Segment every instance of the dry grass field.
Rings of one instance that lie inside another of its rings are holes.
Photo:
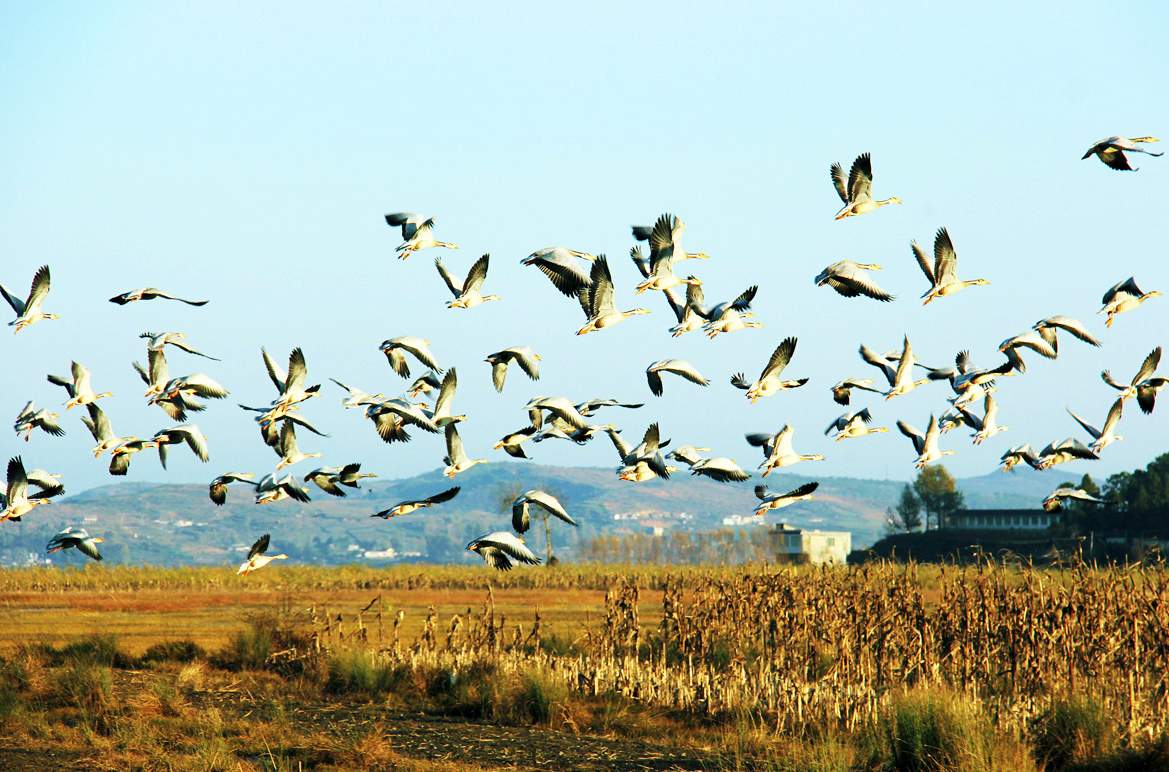
[[[828,570],[758,566],[732,569],[559,566],[504,574],[466,568],[327,569],[276,566],[244,579],[215,569],[106,568],[0,571],[0,768],[21,769],[29,749],[60,754],[62,769],[502,769],[1075,770],[1169,770],[1169,583],[1162,565],[1098,568],[1082,564],[1047,570],[990,564],[962,567],[870,566]]]

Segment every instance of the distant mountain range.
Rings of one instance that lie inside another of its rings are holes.
[[[815,499],[789,507],[766,519],[806,528],[852,531],[854,548],[868,546],[883,534],[888,509],[897,501],[904,482],[817,476],[815,462],[802,463],[791,472],[727,485],[677,472],[669,479],[634,484],[618,480],[611,468],[568,468],[506,462],[479,465],[449,481],[437,470],[410,478],[390,481],[367,479],[345,498],[334,498],[308,483],[312,502],[301,504],[290,500],[255,506],[250,485],[232,485],[225,506],[215,507],[204,485],[121,483],[96,488],[37,509],[22,522],[0,526],[0,564],[19,565],[44,557],[44,544],[65,526],[83,527],[106,541],[100,546],[107,561],[167,565],[217,565],[242,563],[247,549],[258,536],[271,532],[273,548],[308,563],[335,564],[405,560],[445,563],[478,560],[464,549],[469,540],[492,531],[510,528],[510,500],[528,489],[543,489],[558,496],[581,526],[575,529],[557,521],[552,528],[555,551],[562,560],[571,560],[574,546],[599,536],[659,529],[713,530],[725,527],[724,518],[741,517],[732,527],[752,527],[755,485],[763,481],[773,490],[789,490],[813,479],[821,482]],[[957,481],[969,509],[1037,508],[1042,498],[1062,482],[1079,478],[1056,471],[1017,470]],[[445,504],[386,520],[370,516],[403,500],[430,496],[457,485],[461,494]],[[57,564],[85,560],[72,553],[52,556]]]

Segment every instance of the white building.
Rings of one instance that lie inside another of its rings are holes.
[[[820,564],[827,563],[844,565],[851,550],[851,532],[837,531],[808,530],[791,527],[781,522],[770,533],[774,541],[776,554],[781,561]]]

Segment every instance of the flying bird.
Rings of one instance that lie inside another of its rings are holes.
[[[1128,139],[1124,137],[1114,136],[1097,142],[1083,155],[1081,160],[1084,160],[1096,154],[1104,164],[1115,170],[1130,171],[1138,170],[1129,165],[1125,152],[1140,152],[1159,157],[1164,153],[1156,153],[1140,146],[1136,143],[1146,143],[1159,142],[1157,138],[1147,136]]]
[[[1126,312],[1134,309],[1141,305],[1144,301],[1163,294],[1157,291],[1142,292],[1135,282],[1134,277],[1130,277],[1126,280],[1119,283],[1108,290],[1102,298],[1103,307],[1098,313],[1107,313],[1106,326],[1110,328],[1116,314]]]
[[[3,503],[4,508],[0,512],[0,522],[7,520],[13,520],[20,521],[23,516],[42,504],[49,503],[50,499],[46,496],[28,496],[29,479],[20,455],[10,459],[7,466],[6,487],[4,492]]]
[[[874,264],[865,264],[846,260],[831,264],[815,277],[816,286],[828,285],[841,295],[849,298],[863,295],[884,302],[893,301],[895,297],[879,287],[865,271],[872,270],[880,270],[881,266]]]
[[[1068,500],[1075,500],[1097,504],[1105,504],[1104,500],[1093,496],[1082,489],[1067,487],[1057,489],[1043,499],[1042,506],[1046,512],[1055,513],[1063,511],[1067,504]]]
[[[636,286],[636,294],[649,290],[664,290],[684,284],[702,283],[692,277],[684,280],[677,277],[673,269],[673,264],[685,254],[678,246],[686,225],[681,219],[667,213],[660,216],[653,227],[649,236],[650,252],[649,261],[644,270],[645,280]],[[635,262],[642,267],[640,250],[636,247],[630,252]],[[698,255],[686,255],[686,257],[706,257],[705,253]]]
[[[474,540],[468,544],[467,549],[478,553],[486,563],[499,570],[508,571],[513,567],[513,560],[532,565],[540,564],[541,560],[516,536],[508,532],[501,531],[486,535]]]
[[[422,215],[413,213],[394,213],[385,215],[385,221],[391,227],[400,226],[404,241],[394,249],[399,253],[399,259],[407,259],[414,251],[432,247],[443,247],[453,249],[458,249],[456,245],[435,240],[432,231],[435,221],[434,217],[427,218]]]
[[[701,386],[707,386],[710,382],[705,378],[686,360],[676,359],[666,359],[652,363],[647,367],[646,372],[649,388],[655,396],[663,396],[663,384],[661,376],[663,372],[673,373]]]
[[[103,543],[103,539],[99,537],[91,537],[85,529],[74,529],[70,526],[61,531],[47,544],[46,549],[49,554],[61,550],[75,548],[79,552],[97,561],[104,560],[96,547],[97,543]]]
[[[519,535],[524,533],[530,528],[530,518],[529,513],[530,507],[534,505],[544,510],[548,513],[569,524],[575,526],[579,525],[568,513],[556,497],[541,490],[529,490],[514,500],[511,507],[513,528]]]
[[[957,257],[950,237],[946,228],[942,227],[937,232],[934,243],[934,260],[931,264],[922,249],[915,242],[911,242],[911,247],[918,264],[925,276],[931,283],[931,288],[921,296],[925,299],[922,305],[926,305],[936,298],[950,295],[972,285],[986,285],[990,282],[984,279],[966,280],[958,280],[956,274]]]
[[[734,460],[724,457],[717,457],[713,458],[700,458],[690,465],[691,474],[708,477],[719,482],[741,482],[750,478],[750,474],[737,465]]]
[[[979,445],[985,440],[1001,431],[1007,431],[1010,427],[997,425],[996,420],[998,408],[997,403],[991,393],[987,392],[984,398],[984,413],[982,417],[978,417],[963,407],[959,409],[963,416],[963,420],[975,430],[973,441],[975,445]]]
[[[488,355],[485,361],[492,365],[492,380],[497,393],[502,391],[509,363],[516,362],[532,380],[539,380],[540,376],[537,361],[542,358],[533,352],[529,346],[515,346]]]
[[[153,287],[147,287],[126,292],[109,299],[110,302],[120,305],[125,305],[132,302],[143,300],[150,300],[158,298],[176,300],[192,306],[204,306],[210,301],[193,301],[184,299]]]
[[[277,559],[287,559],[288,555],[282,554],[270,556],[266,554],[270,541],[270,534],[263,534],[253,545],[249,551],[246,561],[239,568],[237,575],[242,574],[246,576],[249,572],[260,568]]]
[[[829,424],[824,433],[828,435],[835,430],[835,440],[839,441],[843,439],[863,436],[874,433],[881,433],[890,431],[885,427],[871,427],[872,415],[867,407],[863,410],[847,413],[839,417]]]
[[[241,482],[249,484],[254,487],[258,484],[250,479],[254,477],[254,473],[246,472],[242,473],[238,472],[228,472],[213,479],[209,486],[209,498],[218,506],[223,505],[226,501],[226,496],[227,486],[233,482]]]
[[[576,334],[580,335],[610,327],[634,315],[651,313],[645,308],[637,308],[626,311],[620,311],[615,307],[614,286],[606,256],[600,254],[594,262],[590,271],[590,286],[581,290],[582,307],[586,308],[587,323],[577,330]]]
[[[50,288],[50,273],[48,265],[43,265],[35,273],[27,299],[23,300],[14,295],[0,283],[0,292],[18,317],[8,324],[15,327],[14,335],[25,327],[43,319],[59,319],[57,315],[43,312],[42,307]]]
[[[442,263],[440,258],[435,258],[435,265],[441,277],[455,299],[447,302],[447,308],[471,308],[489,300],[501,300],[498,295],[481,295],[481,289],[487,275],[489,264],[489,254],[483,254],[471,267],[465,279],[461,281],[451,274]]]
[[[205,463],[209,460],[209,451],[206,438],[195,424],[182,424],[158,431],[152,439],[157,445],[161,466],[166,467],[168,445],[186,443],[199,460]]]
[[[832,387],[833,398],[836,403],[846,406],[850,405],[851,391],[857,389],[878,393],[884,393],[880,390],[869,385],[874,383],[873,379],[864,378],[864,379],[849,378],[841,381]]]
[[[1117,440],[1123,440],[1123,437],[1115,434],[1115,428],[1121,418],[1123,407],[1124,397],[1122,396],[1115,401],[1111,407],[1102,428],[1098,429],[1080,418],[1068,409],[1068,413],[1095,440],[1091,446],[1092,453],[1099,453],[1106,446]]]
[[[915,464],[916,468],[920,469],[929,464],[939,460],[945,455],[954,454],[952,450],[941,451],[938,446],[938,441],[940,434],[939,424],[935,416],[931,414],[927,431],[924,435],[917,429],[900,420],[896,421],[900,431],[913,442],[914,447],[918,454]]]
[[[262,478],[256,486],[256,493],[255,504],[269,503],[289,498],[305,503],[310,501],[307,489],[301,486],[290,473],[278,479],[271,473]]]
[[[767,511],[782,508],[803,500],[809,500],[814,498],[813,493],[819,486],[819,482],[814,481],[805,484],[787,493],[780,493],[770,492],[767,485],[755,485],[755,494],[761,503],[755,508],[754,515],[763,516]]]
[[[777,434],[758,433],[746,434],[745,438],[749,445],[762,448],[765,459],[758,469],[764,478],[776,468],[789,466],[803,461],[816,460],[826,460],[821,454],[798,454],[794,452],[792,445],[792,438],[794,431],[790,424],[786,424]]]
[[[461,490],[460,486],[456,486],[434,495],[423,499],[402,501],[388,509],[377,512],[371,516],[386,519],[399,515],[411,513],[421,508],[432,507],[437,504],[446,502],[454,498]]]
[[[438,365],[429,349],[429,341],[409,336],[400,336],[384,341],[379,348],[386,356],[395,373],[402,377],[409,377],[410,373],[404,354],[409,353],[438,374],[444,372]]]
[[[792,358],[798,341],[796,337],[788,337],[777,347],[757,380],[752,383],[747,382],[742,372],[731,376],[731,383],[736,387],[747,391],[746,397],[753,403],[759,398],[769,396],[784,390],[794,389],[808,382],[808,378],[781,380],[780,376]]]
[[[1082,322],[1073,318],[1060,315],[1056,315],[1039,321],[1033,327],[1050,345],[1053,350],[1058,352],[1057,330],[1062,329],[1083,341],[1097,347],[1102,344],[1088,331]]]
[[[597,259],[591,254],[562,247],[550,247],[536,251],[520,262],[522,265],[535,266],[548,277],[561,293],[571,298],[578,298],[580,291],[592,284],[588,274],[580,263],[580,259],[591,261]]]
[[[33,430],[38,428],[54,436],[63,436],[66,432],[56,421],[59,415],[51,412],[46,408],[36,410],[34,401],[29,401],[18,415],[14,424],[14,429],[17,435],[24,433],[26,442],[28,441]]]
[[[871,195],[872,173],[870,153],[864,153],[856,158],[851,167],[846,187],[843,169],[839,163],[832,163],[830,174],[834,187],[845,206],[837,213],[835,220],[870,212],[884,205],[892,203],[902,203],[899,198],[893,197],[883,200],[874,200]]]
[[[1004,464],[1003,473],[1009,471],[1016,465],[1020,463],[1025,463],[1032,468],[1037,470],[1041,468],[1039,458],[1029,443],[1006,450],[1000,459],[1000,463]]]
[[[186,334],[178,332],[164,332],[160,333],[144,332],[139,337],[149,340],[148,351],[162,350],[164,346],[169,344],[189,353],[216,361],[222,361],[217,358],[201,353],[184,341]]]
[[[449,479],[479,463],[486,463],[488,459],[470,459],[464,451],[462,440],[459,436],[456,428],[456,424],[452,422],[445,425],[444,430],[447,453],[443,460],[447,466],[442,473]]]

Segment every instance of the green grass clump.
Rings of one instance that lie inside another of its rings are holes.
[[[1118,742],[1118,727],[1103,705],[1088,697],[1079,697],[1066,699],[1055,699],[1047,710],[1036,719],[1032,732],[1032,740],[1037,758],[1041,761],[1044,769],[1049,771],[1062,770],[1073,764],[1099,759],[1117,750]]]
[[[998,768],[995,756],[995,736],[989,721],[974,704],[959,694],[937,689],[910,692],[896,697],[887,712],[879,718],[862,745],[866,745],[869,758],[866,768],[902,772],[981,772]]]
[[[409,676],[402,667],[391,664],[370,651],[362,649],[346,649],[329,658],[326,668],[325,683],[326,691],[335,694],[357,694],[372,696],[393,691],[402,691],[408,689]]]

